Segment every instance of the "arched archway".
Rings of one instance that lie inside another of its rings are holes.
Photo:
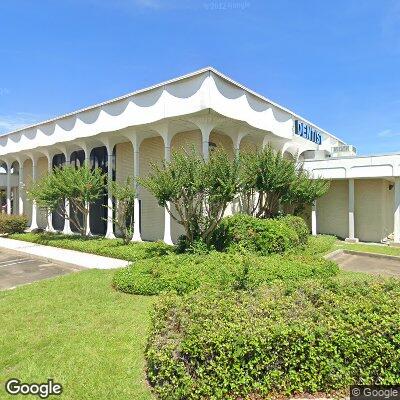
[[[107,187],[105,184],[102,196],[90,206],[90,233],[97,235],[105,235],[107,228],[107,202],[108,198]],[[108,163],[107,147],[103,146],[93,148],[90,154],[90,162],[89,164],[91,168],[100,168],[103,174],[107,175],[109,166]],[[116,173],[115,172],[115,145],[113,151],[112,163],[111,167],[113,180],[115,180]],[[79,158],[78,155],[74,163],[83,163],[84,159]]]

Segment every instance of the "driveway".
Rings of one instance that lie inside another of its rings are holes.
[[[42,259],[32,257],[24,253],[4,249],[0,247],[0,290],[11,289],[18,286],[74,272],[84,269],[84,268],[70,264],[56,263]]]
[[[331,258],[343,269],[348,271],[363,272],[378,275],[400,277],[400,257],[385,256],[363,253],[354,254],[356,252],[350,253],[344,252]]]

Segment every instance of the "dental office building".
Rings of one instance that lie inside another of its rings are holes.
[[[110,180],[125,181],[127,177],[147,176],[152,162],[169,159],[172,150],[194,146],[207,158],[214,147],[224,148],[232,157],[242,149],[258,149],[270,145],[285,156],[301,162],[313,176],[331,179],[330,191],[309,210],[309,221],[313,234],[320,233],[333,234],[351,241],[400,242],[400,155],[357,156],[354,147],[289,110],[252,91],[212,68],[205,69],[108,101],[0,136],[0,161],[2,165],[0,176],[0,187],[6,191],[6,207],[8,213],[27,215],[31,229],[41,228],[50,231],[61,231],[67,234],[73,233],[71,225],[55,214],[49,216],[26,198],[26,193],[31,183],[58,166],[68,163],[79,166],[88,160],[92,166],[101,167]],[[144,188],[139,188],[135,205],[134,240],[162,240],[173,244],[181,233],[181,229],[170,216]],[[91,206],[89,221],[90,233],[111,238],[116,234],[112,221],[112,199],[106,188],[104,198]]]

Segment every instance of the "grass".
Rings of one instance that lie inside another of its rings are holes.
[[[350,250],[363,252],[396,256],[400,256],[400,247],[397,247],[379,244],[357,243],[348,243],[337,239],[333,236],[325,235],[319,235],[317,236],[310,236],[307,247],[304,251],[307,254],[322,255],[327,254],[335,250],[340,249]]]
[[[135,261],[156,256],[162,256],[172,251],[172,247],[160,242],[150,242],[132,243],[124,245],[122,239],[108,239],[96,237],[83,238],[79,236],[73,236],[60,234],[44,233],[20,233],[7,236],[10,238],[61,248],[85,252],[130,261]]]
[[[344,249],[357,251],[371,253],[383,254],[385,255],[400,256],[400,247],[396,247],[385,245],[381,245],[361,243],[348,243],[339,241],[334,244],[337,249]]]
[[[0,292],[0,398],[12,398],[4,393],[4,382],[13,376],[25,382],[44,382],[51,378],[63,385],[62,399],[137,399],[142,400],[154,399],[145,381],[145,368],[144,351],[149,323],[149,313],[153,300],[149,297],[127,295],[114,291],[111,287],[111,281],[114,271],[88,270],[24,286],[11,291]]]

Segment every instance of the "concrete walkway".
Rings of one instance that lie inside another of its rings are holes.
[[[399,277],[400,275],[400,257],[388,255],[372,253],[367,253],[345,249],[345,250],[339,249],[327,255],[326,258],[333,260],[343,269],[349,271],[364,272],[376,275]]]
[[[71,264],[86,268],[107,269],[111,269],[124,267],[128,265],[128,261],[95,255],[72,250],[58,248],[17,240],[4,238],[0,237],[0,253],[2,248],[18,251],[33,256],[48,260]]]

